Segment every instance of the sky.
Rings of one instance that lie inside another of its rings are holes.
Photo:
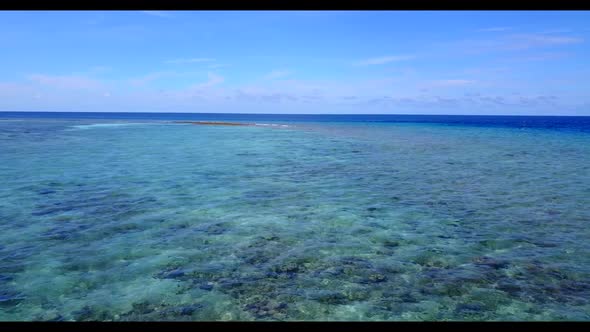
[[[358,114],[590,115],[590,11],[0,11],[0,111],[142,112]]]

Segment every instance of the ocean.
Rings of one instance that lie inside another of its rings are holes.
[[[237,320],[336,321],[511,320],[590,320],[590,117],[394,115],[324,115],[0,112],[0,321],[65,320],[174,320],[197,321]],[[254,126],[211,126],[180,123],[176,120],[246,122]]]

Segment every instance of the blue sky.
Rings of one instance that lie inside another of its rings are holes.
[[[0,16],[0,111],[207,112],[262,113],[452,114],[590,115],[590,11],[218,11],[1,11]]]

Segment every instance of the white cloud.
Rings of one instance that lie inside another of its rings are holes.
[[[510,40],[505,47],[509,49],[526,49],[536,47],[540,47],[561,45],[565,45],[581,43],[585,40],[577,37],[565,36],[554,36],[543,34],[520,34],[510,36]]]
[[[493,39],[473,40],[466,40],[455,43],[448,44],[454,50],[461,50],[467,53],[482,53],[504,51],[520,51],[532,49],[564,46],[582,43],[584,39],[579,37],[550,34],[532,33],[530,34],[512,34]]]
[[[543,61],[560,59],[565,58],[571,55],[570,53],[563,52],[559,52],[555,53],[545,53],[535,54],[528,56],[510,59],[512,61]]]
[[[414,58],[414,56],[402,55],[398,56],[385,56],[366,59],[361,61],[357,62],[357,65],[365,66],[368,65],[379,65],[388,63],[392,62],[410,60]]]
[[[224,77],[221,76],[211,72],[209,72],[208,75],[208,79],[206,82],[195,85],[191,88],[196,89],[202,89],[212,87],[216,85],[218,85],[224,82]]]
[[[153,81],[161,78],[167,76],[174,75],[175,73],[176,72],[164,71],[162,72],[156,72],[152,73],[139,77],[131,79],[128,81],[132,84],[130,85],[138,86],[142,86]]]
[[[51,75],[37,74],[33,74],[28,76],[28,80],[38,84],[52,87],[56,88],[69,89],[97,89],[102,87],[103,83],[97,80],[82,76],[68,75]]]
[[[571,33],[575,31],[571,29],[550,29],[552,30],[548,30],[541,32],[544,34],[548,34],[565,33]]]

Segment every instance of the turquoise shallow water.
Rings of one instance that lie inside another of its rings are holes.
[[[447,126],[429,123],[287,123],[290,127],[230,127],[177,124],[164,121],[36,119],[1,119],[0,123],[0,320],[590,320],[590,133],[497,127]]]

